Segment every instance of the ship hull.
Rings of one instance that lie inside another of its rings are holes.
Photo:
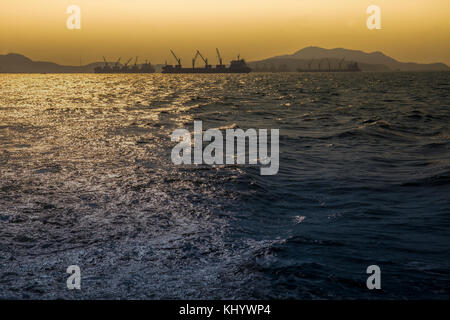
[[[238,70],[234,70],[227,68],[220,69],[212,68],[207,69],[203,68],[174,68],[170,69],[167,69],[162,71],[162,73],[169,74],[229,74],[250,73],[251,69]]]
[[[327,70],[313,69],[311,70],[297,70],[297,72],[308,73],[315,73],[319,72],[326,73],[330,72],[334,73],[339,72],[361,72],[361,70]]]
[[[95,73],[104,74],[144,74],[155,73],[155,71],[136,72],[129,71],[125,71],[109,72],[95,70]]]

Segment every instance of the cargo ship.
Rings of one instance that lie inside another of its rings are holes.
[[[357,62],[349,62],[345,68],[342,68],[342,62],[343,64],[345,58],[343,58],[339,63],[338,67],[336,68],[332,68],[328,59],[319,60],[317,68],[311,68],[312,62],[313,64],[314,59],[309,62],[308,64],[308,68],[304,69],[300,68],[296,70],[299,72],[361,72],[361,70]],[[328,64],[328,68],[321,68],[322,62],[325,60]]]
[[[131,57],[124,65],[120,65],[120,57],[117,61],[111,68],[105,57],[103,57],[104,62],[104,66],[99,66],[94,69],[95,73],[154,73],[155,71],[154,67],[147,60],[139,67],[137,63],[139,57],[136,57],[134,65],[130,68],[128,65],[132,59]]]
[[[216,49],[219,64],[214,67],[208,63],[208,59],[203,56],[198,49],[192,61],[192,68],[182,67],[181,59],[177,57],[173,50],[169,50],[177,62],[177,65],[171,65],[165,64],[162,69],[162,73],[171,74],[185,73],[194,74],[202,74],[206,73],[210,74],[223,73],[248,73],[252,71],[252,70],[246,63],[244,59],[241,59],[239,55],[237,60],[231,61],[229,66],[224,65],[222,58],[218,49]],[[196,60],[199,56],[205,63],[204,67],[195,67]]]

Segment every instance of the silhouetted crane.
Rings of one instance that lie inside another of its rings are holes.
[[[195,67],[195,63],[197,58],[199,54],[199,52],[197,51],[193,59],[192,60],[192,66],[193,70]]]
[[[129,68],[128,69],[128,65],[132,59],[131,57],[124,65],[121,69],[122,72],[128,72]]]
[[[218,67],[223,67],[224,65],[223,66],[223,61],[218,48],[216,48],[216,51],[219,62],[219,65],[215,66]]]
[[[174,57],[177,62],[177,66],[181,67],[181,59],[179,59],[173,51],[174,50],[170,50],[171,53]]]
[[[119,58],[115,64],[113,68],[114,73],[115,72],[119,72],[120,69],[119,64],[119,63],[121,59],[119,56]]]
[[[209,67],[208,63],[208,59],[205,59],[201,53],[200,54],[199,50],[197,50],[197,53],[205,63],[205,68],[208,68]]]
[[[124,66],[127,67],[129,63],[132,59],[131,57],[125,64]]]
[[[138,57],[136,57],[135,60],[135,62],[132,68],[131,67],[131,71],[135,73],[139,72],[139,69],[137,65]]]
[[[109,66],[107,61],[105,57],[103,55],[103,58],[105,65],[102,70],[103,73],[110,73],[112,72],[112,68]]]

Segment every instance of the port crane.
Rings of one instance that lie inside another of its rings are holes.
[[[343,58],[342,59],[339,63],[339,70],[341,70],[341,66],[343,62],[345,59],[345,57]]]
[[[131,57],[124,65],[124,67],[127,67],[129,63],[132,59]]]
[[[139,69],[137,65],[138,57],[136,57],[135,60],[135,62],[132,68],[131,69],[132,72],[136,73],[140,70]]]
[[[128,65],[132,59],[131,57],[124,65],[121,70],[124,72],[127,72],[129,68],[128,69]]]
[[[197,51],[193,59],[192,60],[192,66],[193,70],[195,67],[195,63],[199,53],[197,52],[199,51]]]
[[[177,62],[177,66],[181,68],[181,59],[176,56],[176,54],[172,51],[174,50],[170,50],[171,53],[174,57]]]
[[[222,58],[221,56],[218,48],[216,48],[216,51],[219,62],[219,63],[220,64],[215,66],[219,68],[224,67]]]
[[[119,63],[121,59],[121,57],[119,57],[119,58],[116,62],[113,68],[113,69],[114,72],[118,72],[120,68],[119,67]]]
[[[308,64],[308,69],[311,69],[311,66],[314,61],[314,59],[312,59]]]
[[[102,72],[106,73],[110,73],[112,72],[112,68],[109,65],[105,57],[103,55],[103,58],[105,65],[103,68]]]
[[[326,60],[328,64],[328,70],[330,73],[331,69],[331,66],[328,58],[326,58]]]
[[[204,62],[205,62],[205,68],[209,68],[210,66],[208,64],[208,59],[205,59],[201,53],[200,54],[199,50],[197,50],[198,57],[199,55]]]

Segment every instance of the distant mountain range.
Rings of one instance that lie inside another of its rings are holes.
[[[295,71],[298,69],[319,68],[326,70],[330,68],[344,67],[346,63],[357,62],[362,71],[450,71],[449,67],[442,63],[425,64],[400,62],[380,52],[366,53],[362,51],[339,48],[331,49],[326,49],[312,46],[300,50],[290,55],[286,55],[278,56],[258,61],[249,62],[249,65],[256,71]],[[20,54],[11,53],[4,55],[0,55],[0,73],[89,73],[94,72],[94,68],[103,64],[103,62],[96,62],[81,66],[65,66],[50,62],[46,62],[34,61]],[[155,65],[157,72],[161,70],[162,65]]]
[[[63,66],[55,63],[49,62],[32,61],[32,60],[20,54],[11,53],[4,55],[0,55],[0,73],[86,73],[93,72],[95,67],[102,64],[100,63],[93,63],[83,66]]]
[[[0,73],[93,73],[95,67],[104,65],[104,62],[96,62],[85,65],[79,66],[67,66],[61,65],[51,62],[32,61],[32,60],[20,54],[11,53],[4,55],[0,55]],[[162,65],[157,65],[157,69],[161,70]],[[112,61],[110,64],[113,65]]]
[[[351,50],[342,48],[328,49],[310,46],[300,50],[290,55],[286,55],[278,56],[258,61],[250,62],[250,66],[257,71],[295,71],[298,69],[307,69],[309,68],[316,69],[320,66],[321,69],[327,70],[330,64],[331,69],[338,68],[340,64],[343,68],[346,63],[357,62],[362,71],[450,71],[449,67],[442,63],[425,64],[400,62],[380,52],[367,53],[359,50]]]

